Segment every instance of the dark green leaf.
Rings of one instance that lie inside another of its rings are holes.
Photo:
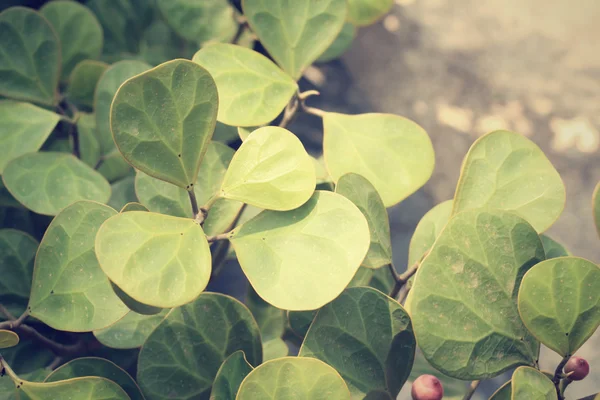
[[[77,123],[77,132],[79,140],[80,154],[81,160],[89,166],[93,168],[97,165],[101,157],[100,146],[97,139],[96,122],[94,114],[80,113]]]
[[[25,233],[17,230],[9,229],[2,229],[0,232],[0,277],[0,303],[8,297],[16,301],[26,303],[30,294],[34,264],[34,260],[38,246],[37,240]]]
[[[286,322],[286,316],[285,311],[272,306],[260,298],[256,292],[249,286],[246,302],[249,309],[252,313],[259,326],[263,348],[263,360],[266,361],[271,359],[278,358],[288,355],[288,347],[281,338],[285,330]]]
[[[214,380],[212,390],[210,396],[210,400],[235,400],[239,387],[243,380],[254,368],[247,362],[243,351],[239,350],[230,355],[223,363],[219,369]]]
[[[571,254],[566,248],[565,246],[546,235],[541,233],[540,237],[545,251],[546,259],[548,259],[566,256],[570,256]]]
[[[169,310],[164,308],[160,313],[153,315],[143,315],[130,311],[125,317],[108,327],[94,332],[95,337],[104,345],[112,348],[121,349],[131,349],[141,347],[152,332],[165,317]]]
[[[78,104],[91,108],[94,106],[94,95],[99,79],[108,67],[106,63],[100,61],[90,60],[83,60],[74,67],[69,77],[69,83],[66,92],[67,97],[72,101]]]
[[[115,182],[111,186],[112,190],[112,194],[107,204],[113,208],[119,210],[123,208],[127,203],[136,202],[138,200],[136,196],[134,182],[135,184],[135,179],[132,175]]]

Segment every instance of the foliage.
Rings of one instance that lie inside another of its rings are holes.
[[[0,258],[0,367],[0,399],[38,398],[113,399],[394,399],[407,382],[435,382],[436,392],[453,398],[472,395],[464,381],[491,378],[516,367],[511,380],[491,398],[542,398],[564,400],[564,389],[576,378],[567,362],[600,325],[600,272],[597,264],[572,255],[562,244],[543,234],[563,212],[566,191],[559,174],[536,144],[517,133],[496,130],[476,140],[465,157],[454,198],[438,204],[422,218],[411,240],[406,271],[400,274],[393,265],[392,242],[387,210],[420,189],[432,175],[435,159],[431,138],[419,124],[397,115],[377,113],[349,115],[308,107],[309,97],[318,94],[299,79],[313,63],[334,60],[349,47],[359,28],[376,22],[394,6],[392,0],[205,0],[87,0],[43,2],[39,10],[17,6],[0,12]],[[322,154],[308,154],[292,120],[301,112],[323,122]],[[536,362],[542,344],[564,357],[552,376],[540,372]],[[600,183],[593,197],[593,219],[600,230]],[[233,284],[248,290],[243,302],[229,295]],[[244,278],[231,278],[235,262]]]

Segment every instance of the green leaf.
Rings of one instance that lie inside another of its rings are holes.
[[[338,296],[352,279],[367,252],[370,242],[368,224],[359,209],[343,196],[330,192],[316,191],[309,201],[299,208],[288,212],[264,211],[233,231],[230,238],[241,266],[253,287],[261,298],[276,307],[287,310],[308,310],[320,308]]]
[[[103,203],[107,202],[110,196],[111,189],[108,183],[100,174],[70,154],[54,152],[43,152],[26,154],[10,162],[5,168],[2,176],[5,186],[16,199],[27,208],[39,214],[50,215],[57,215],[64,207],[81,200],[91,200]]]
[[[433,245],[450,218],[452,207],[452,199],[441,203],[435,206],[424,215],[416,227],[410,242],[408,257],[408,265],[411,266],[418,262]]]
[[[288,355],[289,350],[286,344],[281,338],[285,330],[287,318],[285,311],[272,306],[260,298],[256,292],[249,286],[246,300],[246,304],[257,322],[260,330],[263,350],[263,361],[282,357]]]
[[[92,377],[92,376],[105,378],[118,384],[127,394],[131,400],[145,400],[137,384],[128,373],[112,362],[102,358],[92,357],[84,357],[75,359],[61,366],[52,372],[45,380],[46,383],[61,381],[74,378],[85,377]]]
[[[441,373],[430,365],[424,357],[421,352],[417,350],[415,354],[415,358],[408,382],[404,386],[412,386],[412,382],[421,375],[427,374],[436,376],[442,383],[444,391],[444,395],[443,399],[448,400],[463,400],[464,397],[468,390],[468,386],[467,382],[449,377]],[[509,396],[507,400],[510,400],[510,391]]]
[[[232,126],[224,124],[218,121],[216,122],[215,130],[213,134],[212,141],[218,141],[226,144],[232,142],[237,141],[239,138],[238,134],[237,127]]]
[[[46,368],[55,358],[55,355],[47,348],[38,342],[22,338],[21,339],[17,346],[2,350],[2,354],[3,362],[11,365],[13,370],[24,376],[33,373],[37,370]],[[0,378],[0,383],[4,380],[1,376]],[[14,390],[14,385],[10,387]]]
[[[512,396],[512,382],[508,381],[499,388],[492,395],[489,399],[490,400],[511,400]]]
[[[528,399],[551,400],[557,400],[557,395],[555,387],[553,383],[549,378],[539,371],[530,367],[519,367],[513,372],[511,387],[512,393],[511,398],[514,400]]]
[[[110,182],[114,182],[132,174],[133,170],[131,166],[123,157],[117,149],[113,149],[112,151],[102,157],[98,164],[97,171],[106,178]]]
[[[348,0],[348,20],[358,26],[365,26],[373,24],[390,11],[394,4],[394,0]]]
[[[20,302],[27,303],[30,293],[34,264],[34,260],[38,246],[38,242],[31,236],[23,232],[12,229],[0,229],[0,275],[2,278],[0,281],[0,303],[8,298]]]
[[[295,209],[305,203],[313,193],[316,185],[316,180],[313,162],[298,138],[286,129],[278,127],[262,127],[252,132],[242,144],[233,157],[223,180],[220,197],[241,201],[262,208],[283,211]]]
[[[244,13],[252,30],[258,37],[269,53],[275,60],[290,76],[296,80],[300,78],[305,68],[314,62],[333,42],[342,28],[346,15],[346,0],[296,0],[292,2],[285,0],[274,0],[267,2],[260,0],[244,0],[242,4]]]
[[[409,315],[399,303],[375,289],[363,287],[356,287],[347,289],[331,303],[320,309],[305,338],[299,353],[303,357],[315,357],[334,367],[343,376],[354,398],[368,398],[371,392],[388,392],[392,398],[396,397],[409,376],[414,360],[416,345]]]
[[[592,200],[593,216],[598,234],[600,237],[600,181],[595,188]]]
[[[194,220],[174,217],[148,212],[127,212],[110,217],[99,229],[96,239],[96,255],[103,270],[111,281],[136,301],[146,305],[163,308],[175,307],[188,303],[196,298],[206,288],[211,272],[211,258],[208,243],[202,229]]]
[[[235,19],[235,12],[233,8],[227,0],[204,0],[200,1],[178,0],[157,0],[157,6],[160,11],[171,28],[181,36],[186,39],[200,44],[208,41],[217,40],[230,41],[235,36],[237,29],[237,23]]]
[[[99,330],[93,332],[94,336],[104,345],[116,349],[134,349],[142,346],[148,337],[168,313],[169,309],[163,309],[160,313],[152,315],[143,315],[130,311],[126,316],[109,327]]]
[[[172,310],[150,336],[142,348],[139,358],[137,380],[148,400],[171,398],[183,399],[208,399],[212,383],[219,368],[225,359],[238,350],[243,350],[252,366],[260,364],[262,358],[259,329],[250,312],[243,304],[231,297],[215,293],[203,293],[193,303]]]
[[[62,63],[61,75],[63,80],[67,79],[77,64],[81,61],[87,59],[96,59],[101,55],[103,44],[103,30],[95,15],[85,6],[76,2],[63,0],[49,2],[40,9],[40,13],[49,21],[58,36],[61,48],[60,52]]]
[[[163,309],[159,307],[150,306],[139,302],[134,299],[118,287],[118,286],[111,282],[111,285],[115,293],[119,298],[128,308],[130,310],[143,315],[154,315],[160,313]]]
[[[198,44],[188,42],[175,33],[166,23],[162,18],[156,18],[144,32],[139,45],[140,50],[138,54],[139,59],[143,60],[152,65],[157,65],[170,60],[182,57],[186,58],[190,58],[197,49]]]
[[[59,115],[28,103],[18,102],[7,100],[0,100],[0,120],[2,120],[0,127],[0,146],[3,150],[0,153],[0,173],[1,175],[8,162],[24,154],[39,150],[61,118]]]
[[[113,99],[119,87],[128,79],[144,72],[152,67],[144,62],[132,60],[124,60],[116,63],[107,68],[100,78],[96,86],[94,97],[94,107],[96,119],[96,126],[99,145],[100,143],[101,154],[106,155],[116,149],[110,126],[110,110]]]
[[[93,202],[81,201],[68,206],[55,217],[43,237],[36,257],[29,308],[31,315],[58,330],[84,332],[103,328],[116,322],[128,312],[127,308],[112,291],[110,283],[100,268],[94,252],[94,242],[96,233],[104,221],[117,213],[107,206]]]
[[[235,126],[245,126],[249,127],[267,124],[278,116],[298,89],[297,83],[267,58],[259,53],[243,47],[230,44],[214,44],[202,48],[193,56],[193,61],[207,69],[215,80],[219,93],[219,110],[217,118],[222,123]]]
[[[309,311],[287,311],[288,321],[291,329],[295,334],[301,338],[305,337],[318,311],[319,310],[313,310]]]
[[[240,385],[236,400],[276,399],[284,397],[292,399],[333,400],[350,400],[351,398],[349,390],[341,376],[331,367],[323,362],[314,358],[304,357],[285,357],[265,362],[249,373]]]
[[[453,214],[466,210],[477,208],[501,209],[513,212],[525,219],[539,232],[543,232],[554,223],[563,210],[565,202],[565,187],[558,173],[539,147],[524,136],[508,131],[494,131],[480,138],[472,145],[463,162],[461,172],[454,199]]]
[[[146,207],[139,203],[135,202],[130,202],[132,203],[127,203],[120,211],[121,213],[125,212],[138,211],[149,211]]]
[[[107,204],[113,208],[119,210],[129,203],[134,202],[138,200],[136,196],[134,182],[135,184],[135,177],[129,176],[115,182],[111,185],[112,193],[110,198]]]
[[[259,128],[257,127],[237,127],[238,135],[241,141],[245,141],[250,134],[251,133],[255,130]]]
[[[254,369],[247,361],[243,351],[239,350],[230,355],[223,363],[219,369],[214,380],[211,393],[210,394],[210,400],[235,400],[239,387],[244,378]]]
[[[0,95],[11,98],[53,106],[58,103],[58,95],[57,90],[60,72],[60,45],[58,37],[48,21],[39,13],[29,8],[21,7],[12,7],[0,13]]]
[[[81,160],[89,166],[93,168],[98,164],[101,156],[99,143],[96,134],[96,120],[94,114],[80,113],[76,124],[79,141],[80,155]]]
[[[542,343],[564,357],[574,354],[596,330],[600,324],[600,267],[593,263],[584,259],[576,257],[560,257],[541,262],[528,271],[524,277],[519,291],[518,304],[519,312],[525,325],[534,336]]]
[[[83,60],[74,67],[68,79],[69,83],[66,90],[66,94],[69,99],[77,104],[92,108],[94,105],[94,96],[97,85],[102,75],[108,67],[108,64],[100,61],[90,60]]]
[[[149,175],[187,189],[195,183],[200,165],[215,128],[218,103],[217,89],[211,75],[203,68],[189,60],[172,60],[128,80],[119,88],[112,103],[110,121],[114,139],[119,150],[131,165]]]
[[[334,41],[320,57],[318,58],[317,62],[327,62],[339,58],[352,44],[356,35],[357,30],[355,26],[351,23],[346,22],[343,27]]]
[[[7,330],[0,329],[0,349],[8,348],[16,346],[19,342],[19,337],[15,332]]]
[[[514,214],[501,211],[472,210],[458,214],[450,220],[436,241],[431,251],[421,264],[416,275],[407,307],[410,313],[419,346],[427,360],[437,369],[449,376],[466,380],[493,377],[517,365],[533,364],[537,358],[539,345],[522,323],[517,311],[516,300],[521,278],[531,267],[544,258],[544,250],[536,232],[527,222]]]
[[[350,115],[326,112],[323,118],[324,130],[324,140],[323,144],[324,156],[328,169],[335,183],[346,173],[353,172],[363,176],[372,183],[379,193],[387,207],[397,204],[425,184],[430,177],[434,167],[434,152],[430,138],[422,128],[412,121],[393,114],[370,114]]]
[[[371,242],[369,250],[361,265],[370,268],[379,268],[392,262],[392,251],[389,222],[387,211],[383,202],[377,191],[369,181],[363,177],[357,174],[349,173],[340,178],[336,186],[336,193],[340,194],[352,201],[364,215],[369,225]]]
[[[548,259],[566,256],[570,256],[571,254],[565,246],[546,235],[541,233],[540,237],[545,251],[545,258]]]

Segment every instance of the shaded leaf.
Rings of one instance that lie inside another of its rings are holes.
[[[301,338],[304,338],[318,311],[319,310],[312,310],[308,311],[287,311],[288,321],[291,329],[295,334]]]
[[[102,157],[98,164],[97,171],[105,177],[110,182],[114,182],[123,178],[129,175],[133,172],[132,168],[117,149],[114,149]]]
[[[499,388],[492,395],[489,400],[511,400],[512,396],[512,386],[511,381],[508,381]]]
[[[356,36],[357,28],[351,23],[346,22],[334,41],[327,49],[317,60],[317,62],[327,62],[338,58],[351,46],[353,41]]]
[[[545,258],[548,259],[566,256],[570,256],[571,254],[565,246],[546,235],[541,233],[540,237],[545,251]]]
[[[348,20],[358,26],[365,26],[373,24],[391,10],[395,0],[348,0]]]
[[[104,329],[94,331],[94,335],[100,342],[106,346],[117,349],[131,349],[141,347],[152,332],[165,317],[169,310],[164,308],[160,313],[153,315],[143,315],[131,311],[123,318],[118,321],[114,324]]]
[[[0,275],[2,278],[0,281],[0,303],[10,298],[14,301],[22,302],[26,304],[30,294],[35,255],[39,244],[33,237],[21,231],[10,229],[0,229]]]
[[[412,382],[421,375],[427,374],[436,376],[442,383],[444,390],[444,400],[463,400],[464,397],[468,390],[468,383],[462,380],[455,379],[443,374],[431,366],[424,357],[421,352],[417,350],[415,354],[415,358],[408,382],[405,386],[412,386]],[[510,391],[508,399],[510,400]]]
[[[19,342],[19,337],[15,332],[7,330],[0,329],[0,349],[3,349],[12,347],[16,346]]]
[[[411,266],[418,262],[433,245],[435,241],[449,220],[452,209],[452,199],[441,203],[435,206],[426,213],[421,219],[416,227],[410,242],[408,258],[408,265]]]
[[[212,140],[221,142],[226,144],[232,142],[237,141],[239,138],[238,134],[237,127],[232,126],[224,124],[218,121],[217,122],[213,136]]]
[[[89,166],[93,168],[98,164],[101,156],[99,143],[97,139],[96,128],[96,120],[94,114],[80,113],[77,122],[77,132],[79,140],[80,159]]]
[[[239,387],[244,378],[254,369],[247,361],[243,351],[239,350],[230,355],[223,363],[219,369],[214,380],[210,396],[210,400],[235,400]]]
[[[512,377],[511,386],[512,394],[511,399],[515,400],[526,399],[555,400],[557,399],[557,395],[555,387],[553,383],[549,378],[539,371],[530,367],[519,367],[514,372]]]
[[[138,200],[136,196],[134,182],[135,184],[135,177],[129,176],[115,182],[111,185],[111,189],[112,193],[110,198],[107,204],[113,208],[117,210],[121,209],[127,204]]]
[[[252,313],[260,329],[263,352],[263,361],[282,357],[288,355],[288,347],[281,338],[285,330],[286,324],[286,316],[285,311],[272,306],[260,298],[256,292],[249,286],[246,301],[246,305]]]
[[[130,311],[144,315],[154,315],[160,313],[163,309],[159,307],[150,306],[139,302],[131,297],[117,286],[117,285],[111,282],[111,285],[115,293],[119,298],[127,307]]]
[[[74,67],[68,79],[69,83],[66,90],[66,94],[69,99],[77,104],[92,108],[94,105],[94,98],[96,87],[100,78],[108,67],[108,64],[100,61],[90,60],[83,60]]]

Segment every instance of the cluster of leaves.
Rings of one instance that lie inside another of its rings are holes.
[[[494,398],[561,398],[570,378],[561,368],[600,325],[600,271],[595,263],[570,255],[561,245],[542,234],[562,213],[566,191],[557,172],[535,143],[515,133],[500,130],[479,138],[466,155],[454,198],[435,207],[420,221],[410,245],[409,268],[400,276],[394,268],[387,210],[424,186],[434,170],[434,151],[427,133],[414,122],[392,114],[345,115],[311,108],[305,102],[314,92],[300,92],[297,81],[313,62],[335,58],[351,43],[356,27],[373,23],[391,8],[392,0],[244,0],[239,9],[224,0],[193,2],[181,0],[90,0],[84,4],[60,0],[47,3],[38,11],[16,6],[0,13],[0,138],[1,209],[0,252],[0,364],[10,378],[0,379],[0,399],[24,398],[123,399],[238,399],[289,398],[332,399],[392,399],[415,374],[432,373],[444,380],[449,396],[467,390],[458,380],[481,380],[521,365]],[[323,119],[323,157],[313,158],[287,126],[300,111]],[[244,303],[224,293],[204,291],[229,259],[236,259],[250,284]],[[540,342],[565,358],[550,379],[536,369]],[[595,195],[595,221],[600,224],[600,206]]]

